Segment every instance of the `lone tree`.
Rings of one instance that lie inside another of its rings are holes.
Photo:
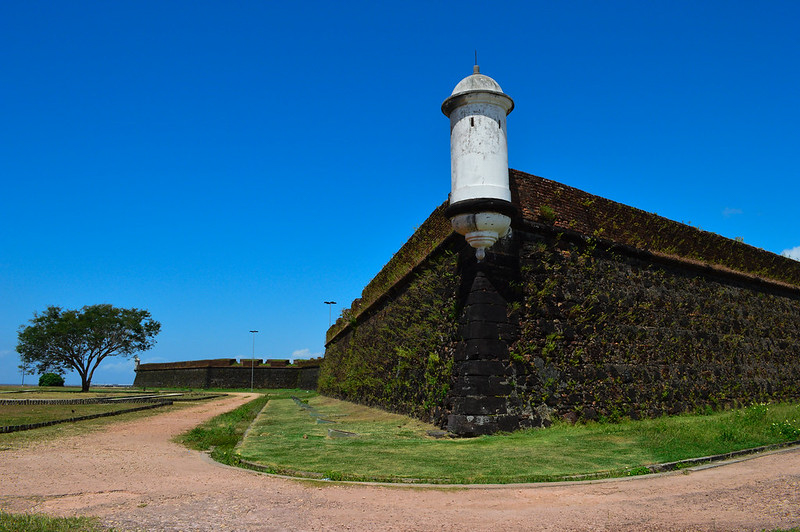
[[[108,356],[128,357],[137,352],[150,349],[155,343],[154,338],[160,330],[160,323],[153,320],[148,310],[116,308],[109,304],[85,306],[79,310],[64,310],[56,306],[50,306],[41,314],[35,313],[28,326],[21,326],[18,332],[18,344],[16,349],[24,364],[36,365],[39,373],[53,372],[60,373],[67,369],[74,369],[81,377],[83,392],[88,392],[95,368]]]
[[[21,382],[21,386],[24,386],[24,379],[25,375],[31,375],[35,374],[35,368],[32,367],[27,363],[23,361],[18,367],[20,371],[22,377]]]

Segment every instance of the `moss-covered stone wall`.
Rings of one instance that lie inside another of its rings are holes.
[[[441,423],[446,415],[443,408],[451,387],[454,347],[457,337],[458,293],[457,256],[452,249],[440,248],[436,253],[420,262],[402,285],[393,285],[393,295],[372,312],[352,318],[345,331],[328,344],[318,383],[318,390],[324,394],[411,415],[425,420]]]
[[[574,419],[654,416],[723,405],[800,397],[800,290],[760,283],[749,278],[726,275],[676,261],[670,261],[611,243],[542,227],[517,234],[523,241],[520,254],[522,283],[521,305],[509,309],[518,316],[519,337],[510,350],[508,383],[513,385],[509,408],[521,414],[537,409]]]
[[[322,393],[419,417],[466,436],[533,426],[547,426],[553,418],[584,419],[651,416],[756,401],[800,397],[796,377],[800,372],[800,263],[778,255],[526,173],[510,170],[512,198],[520,213],[512,222],[512,236],[497,243],[479,265],[461,237],[453,233],[440,205],[328,332],[325,357],[320,372],[319,389]]]
[[[341,317],[328,330],[326,336],[326,344],[332,341],[364,313],[368,313],[373,306],[381,304],[384,299],[392,297],[398,287],[404,286],[411,275],[427,261],[429,256],[446,243],[449,238],[454,236],[449,220],[443,213],[448,203],[444,203],[435,209],[432,213],[420,226],[409,239],[377,274],[363,290],[361,297],[353,301],[348,309],[344,310]]]
[[[250,388],[251,380],[256,388],[287,388],[316,389],[319,367],[312,362],[291,366],[271,367],[267,365],[255,365],[251,370],[250,360],[242,360],[248,364],[235,365],[235,359],[217,359],[168,363],[141,364],[136,370],[136,375],[133,386],[138,387],[210,388]]]
[[[520,208],[521,219],[540,222],[564,229],[649,251],[654,254],[677,258],[690,262],[713,266],[718,269],[736,271],[795,286],[800,286],[800,264],[788,258],[706,231],[639,209],[612,201],[554,181],[515,170],[510,170],[510,186],[512,190],[512,201]]]

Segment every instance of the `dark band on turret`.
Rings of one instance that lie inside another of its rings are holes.
[[[460,214],[486,212],[496,212],[513,218],[517,215],[518,211],[517,207],[510,202],[505,200],[494,198],[478,198],[474,199],[463,200],[448,206],[445,210],[445,214],[449,219]]]

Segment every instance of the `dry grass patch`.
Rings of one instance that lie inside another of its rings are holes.
[[[125,410],[135,406],[127,403],[119,404],[87,404],[65,405],[8,405],[0,406],[0,426],[11,426],[61,420],[91,415]]]
[[[67,423],[30,430],[5,434],[0,434],[0,461],[2,461],[2,451],[16,449],[61,438],[76,436],[102,430],[110,424],[125,422],[178,410],[191,406],[190,402],[182,402],[153,409],[121,414],[117,416],[100,418],[71,423]],[[122,409],[133,406],[134,405],[110,405]]]

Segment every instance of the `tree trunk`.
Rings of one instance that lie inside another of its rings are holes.
[[[88,392],[89,390],[90,382],[85,375],[81,375],[82,384],[81,385],[81,392]]]

